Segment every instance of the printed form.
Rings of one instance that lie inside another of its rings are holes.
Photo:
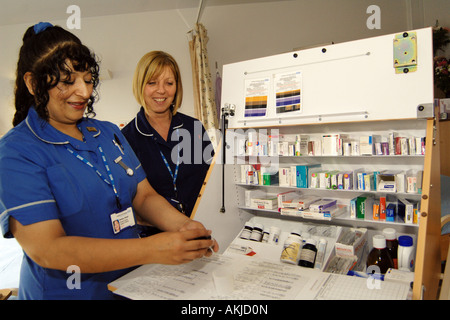
[[[223,255],[215,254],[211,257],[198,259],[187,264],[177,265],[144,265],[113,282],[108,287],[116,294],[130,299],[141,300],[204,300],[209,299],[218,300],[222,299],[241,300],[281,300],[300,299],[304,300],[321,299],[406,299],[409,291],[409,285],[391,282],[383,282],[374,289],[367,285],[367,279],[327,273],[318,270],[280,263],[273,262],[240,255]]]
[[[208,258],[202,258],[186,264],[174,266],[170,265],[144,265],[133,271],[109,285],[110,289],[116,294],[132,299],[141,300],[152,299],[174,299],[178,300],[189,299],[224,299],[243,300],[294,299],[301,291],[303,299],[313,299],[320,287],[317,283],[322,273],[314,270],[301,270],[296,266],[280,264],[244,256],[225,256],[216,254]],[[225,281],[231,282],[233,287],[225,295],[214,277],[220,274],[225,274]]]

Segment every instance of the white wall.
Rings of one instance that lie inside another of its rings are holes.
[[[196,9],[187,9],[182,11],[173,10],[91,18],[82,18],[81,30],[72,30],[82,41],[86,45],[94,51],[101,59],[101,67],[110,69],[113,75],[111,80],[102,80],[99,88],[100,100],[94,106],[98,119],[107,120],[117,123],[131,120],[140,108],[132,93],[132,79],[137,62],[146,52],[154,50],[163,50],[172,54],[180,66],[185,94],[181,111],[194,117],[192,85],[192,76],[187,35],[188,27],[185,22],[195,21],[196,15]],[[11,123],[14,112],[13,99],[13,79],[22,37],[29,24],[0,27],[0,41],[2,48],[0,55],[0,136],[12,127]],[[66,27],[66,21],[50,21],[54,24]]]
[[[208,6],[208,1],[200,19],[207,29],[209,38],[208,47],[211,69],[215,75],[215,61],[220,67],[224,64],[276,54],[292,50],[296,48],[332,42],[336,43],[403,31],[410,27],[417,28],[434,25],[436,18],[444,26],[450,27],[450,1],[443,0],[293,0],[238,5]],[[196,9],[190,9],[150,12],[91,18],[82,18],[81,30],[73,32],[102,58],[102,66],[112,70],[113,80],[103,81],[100,87],[100,100],[95,107],[98,119],[110,120],[116,123],[132,120],[139,108],[131,92],[131,81],[136,64],[142,55],[151,50],[164,50],[174,55],[180,65],[185,92],[183,105],[181,111],[193,117],[192,77],[186,32],[193,26],[197,13]],[[29,24],[0,27],[0,136],[11,128],[11,121],[14,113],[12,81],[22,36]],[[369,16],[365,11],[370,4],[377,4],[381,10],[381,30],[369,30],[366,26],[366,21]],[[50,21],[65,26],[66,21]],[[38,17],[31,24],[46,18]],[[408,11],[411,7],[415,10],[413,15]]]

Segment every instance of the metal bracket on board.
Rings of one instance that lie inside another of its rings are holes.
[[[393,42],[393,64],[396,74],[413,72],[417,71],[417,34],[414,32],[404,32],[404,33],[396,35]]]
[[[436,140],[436,130],[437,132],[436,123],[437,119],[436,118],[435,109],[432,103],[427,103],[429,104],[420,104],[417,108],[417,118],[420,119],[433,119],[433,145],[436,145],[437,141]]]
[[[427,119],[432,118],[435,116],[435,112],[434,107],[432,103],[424,103],[426,104],[421,104],[417,106],[417,119]]]

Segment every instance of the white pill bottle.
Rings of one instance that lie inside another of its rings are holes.
[[[413,238],[409,236],[400,236],[398,239],[398,266],[399,270],[410,271],[414,271],[415,248],[413,244]]]

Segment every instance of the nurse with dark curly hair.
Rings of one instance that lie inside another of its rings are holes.
[[[210,247],[217,252],[218,246],[214,240],[208,239],[211,233],[200,223],[190,219],[178,211],[151,187],[139,161],[119,129],[111,123],[94,119],[94,105],[99,76],[99,67],[95,56],[76,36],[60,27],[40,22],[26,31],[20,51],[16,78],[14,127],[0,141],[0,225],[4,237],[15,237],[24,250],[24,257],[20,274],[19,299],[106,299],[115,298],[106,285],[139,265],[152,263],[169,264],[181,264],[211,254]],[[166,232],[140,239],[135,225],[138,219],[156,226]]]

